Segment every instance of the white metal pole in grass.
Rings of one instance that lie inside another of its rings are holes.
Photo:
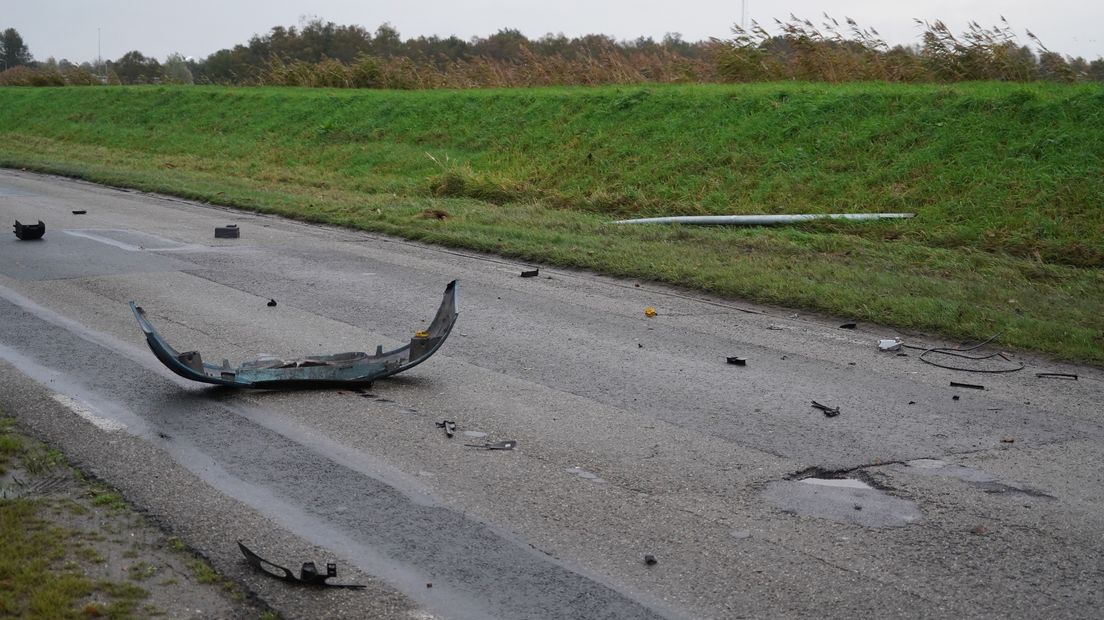
[[[905,219],[914,217],[915,213],[860,213],[858,214],[805,214],[783,215],[730,215],[708,216],[676,216],[633,219],[616,221],[615,224],[682,224],[705,225],[743,225],[747,226],[789,224],[822,219],[837,219],[861,221],[884,219]]]

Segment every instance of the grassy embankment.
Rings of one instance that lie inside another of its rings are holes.
[[[752,85],[390,92],[187,87],[0,89],[0,165],[52,172],[538,261],[672,283],[718,293],[973,339],[1003,331],[1000,342],[1101,365],[1104,357],[1104,87],[981,83],[950,86],[855,84],[835,86],[772,83]],[[773,229],[610,226],[611,218],[663,214],[868,212],[916,211],[915,220],[859,224],[823,223]],[[426,216],[427,209],[448,212],[445,220]]]

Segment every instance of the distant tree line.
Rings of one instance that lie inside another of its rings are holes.
[[[465,40],[458,37],[421,36],[404,40],[395,28],[385,23],[372,32],[357,25],[341,26],[315,19],[299,28],[279,26],[240,45],[214,53],[193,68],[196,81],[210,83],[257,84],[311,86],[405,88],[620,83],[684,81],[709,81],[714,77],[708,42],[684,42],[678,34],[669,34],[659,41],[644,36],[632,41],[619,41],[601,34],[573,38],[550,34],[532,40],[516,29],[503,29],[492,35]]]
[[[791,16],[788,21],[775,20],[774,33],[756,23],[747,29],[735,27],[732,38],[689,42],[672,32],[659,41],[646,37],[622,42],[601,34],[572,37],[553,33],[532,40],[516,29],[503,29],[490,36],[468,39],[432,36],[403,39],[389,23],[370,31],[358,25],[340,25],[315,19],[298,26],[278,26],[246,42],[197,60],[171,53],[163,62],[134,50],[114,60],[76,65],[66,60],[35,62],[18,32],[9,27],[0,37],[0,85],[144,84],[148,83],[266,85],[371,88],[419,88],[675,82],[736,82],[781,80],[950,82],[968,80],[1049,81],[1104,81],[1104,59],[1070,58],[1049,50],[1029,30],[1027,34],[1037,50],[1021,45],[1006,22],[988,29],[972,22],[964,33],[955,34],[941,22],[919,22],[923,29],[919,45],[889,47],[873,29],[865,29],[849,18],[842,24],[826,15],[821,25]]]

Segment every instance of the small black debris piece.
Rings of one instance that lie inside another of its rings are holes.
[[[746,366],[746,358],[740,357],[727,357],[726,360],[728,364],[740,366]]]
[[[841,329],[856,329],[858,323],[854,322],[848,322],[843,324],[842,324],[838,327]]]
[[[811,406],[823,412],[825,416],[830,418],[840,415],[840,408],[838,407],[833,408],[826,405],[821,404],[816,401],[811,401]]]
[[[1077,374],[1070,373],[1048,372],[1035,373],[1037,378],[1056,378],[1061,379],[1072,380],[1077,381],[1079,377]]]
[[[265,560],[250,550],[239,539],[238,546],[248,562],[257,569],[274,577],[293,584],[313,586],[345,588],[365,588],[365,585],[351,584],[342,584],[328,583],[328,579],[336,576],[336,564],[330,562],[326,564],[327,571],[325,575],[319,573],[314,562],[304,562],[298,578],[290,570]]]
[[[452,438],[456,430],[456,425],[455,421],[445,420],[440,421],[435,423],[436,427],[444,429],[447,437]]]
[[[277,302],[273,299],[270,299],[267,303],[268,308],[269,307],[273,307],[277,306]]]
[[[224,227],[215,227],[215,238],[240,238],[240,229],[235,225],[232,224]]]
[[[517,442],[513,440],[502,441],[493,443],[477,444],[465,444],[466,447],[472,447],[490,450],[512,450],[516,447]]]
[[[537,277],[539,274],[539,269],[535,269],[531,270],[523,271],[520,273],[520,277],[524,278]]]
[[[644,563],[649,566],[657,564],[658,562],[654,555],[650,554],[646,554],[643,558]]]
[[[83,215],[87,213],[87,211],[85,210],[74,210],[73,209],[72,214],[77,215]]]
[[[959,382],[951,381],[949,386],[955,387],[973,389],[981,390],[985,390],[985,387],[983,385],[975,384],[963,383]]]
[[[14,226],[14,233],[17,238],[24,241],[29,240],[37,240],[42,238],[45,232],[45,225],[41,220],[36,224],[22,224],[16,219]]]
[[[960,400],[960,396],[958,395],[953,395],[952,398],[952,400],[956,401]]]

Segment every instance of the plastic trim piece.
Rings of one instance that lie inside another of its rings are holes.
[[[295,576],[289,569],[266,560],[248,549],[240,540],[236,542],[248,562],[257,569],[274,577],[290,583],[302,585],[357,589],[364,589],[366,585],[352,584],[343,584],[329,583],[327,579],[336,577],[336,563],[327,563],[327,571],[325,575],[319,573],[314,562],[304,562],[301,569],[299,578]]]

